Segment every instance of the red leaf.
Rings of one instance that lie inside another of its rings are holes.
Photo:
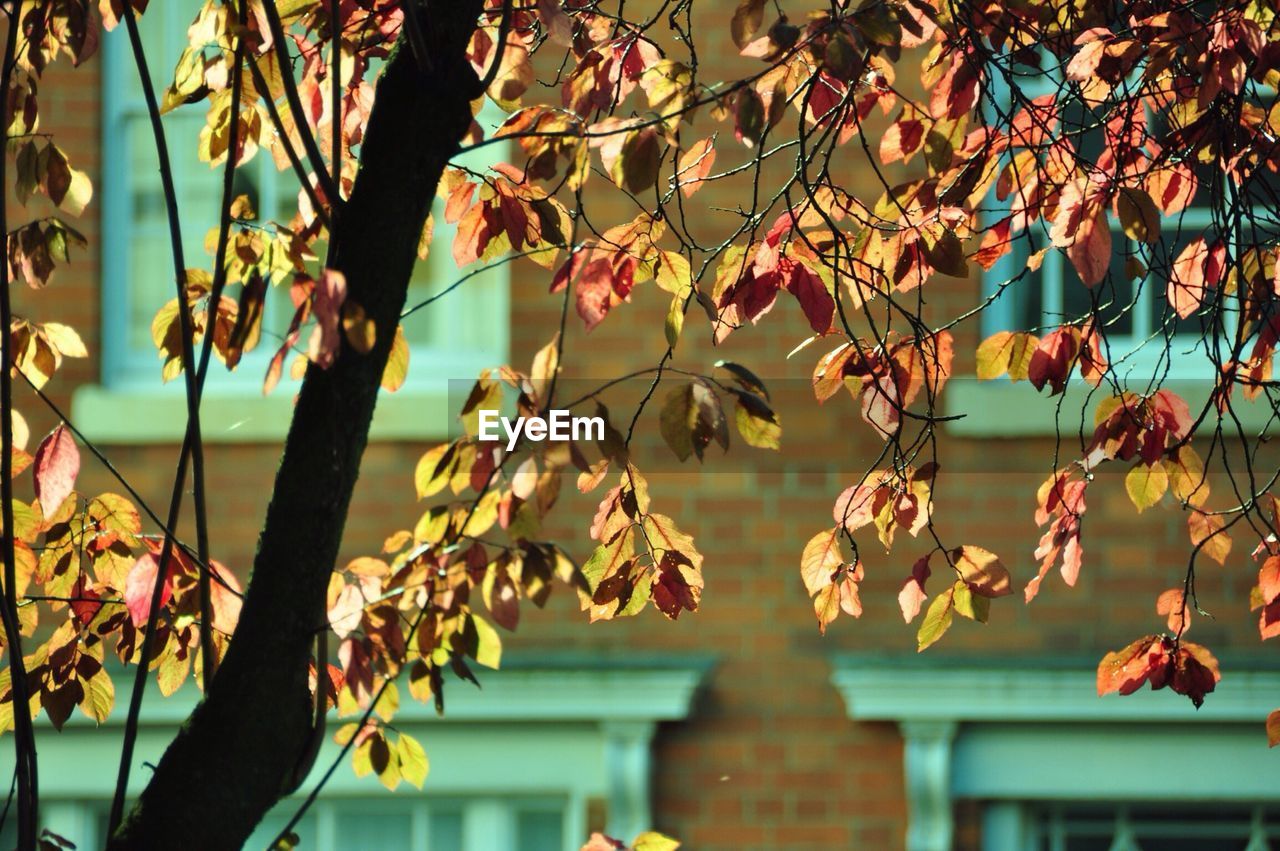
[[[790,265],[786,288],[800,303],[801,307],[813,330],[819,334],[825,334],[831,331],[835,312],[835,302],[820,278],[802,263],[787,260],[783,262]],[[788,267],[783,265],[784,270]]]
[[[1184,634],[1190,626],[1191,618],[1190,606],[1184,599],[1183,588],[1171,588],[1160,594],[1156,603],[1157,614],[1166,616],[1168,629],[1175,635]]]
[[[898,160],[908,161],[920,147],[924,139],[924,123],[917,119],[910,119],[903,117],[889,126],[881,140],[879,152],[882,162],[888,164]]]
[[[1072,326],[1063,326],[1043,337],[1032,355],[1028,369],[1028,378],[1038,391],[1048,383],[1051,387],[1051,395],[1057,395],[1064,391],[1069,374],[1078,356],[1080,345],[1080,330]]]
[[[1202,705],[1205,695],[1213,691],[1221,677],[1217,660],[1207,648],[1190,642],[1182,641],[1174,658],[1170,687],[1175,692],[1189,697],[1197,709]],[[1153,689],[1157,685],[1153,677]]]
[[[1210,247],[1202,237],[1198,237],[1186,246],[1175,261],[1171,269],[1167,290],[1167,299],[1180,318],[1187,318],[1199,308],[1204,299],[1206,290],[1217,286],[1223,274],[1225,265],[1225,248],[1221,242],[1216,242]]]
[[[976,105],[978,76],[976,70],[978,63],[973,57],[967,55],[962,51],[957,50],[951,52],[949,68],[933,89],[930,106],[933,117],[939,119],[948,118],[955,119],[967,114]]]
[[[931,574],[928,564],[929,558],[925,556],[918,560],[913,567],[912,574],[905,582],[898,596],[899,603],[905,622],[910,623],[919,612],[923,603],[928,598],[925,589],[925,583]]]
[[[151,598],[154,590],[158,569],[158,557],[150,553],[145,553],[137,559],[129,573],[123,595],[133,624],[137,628],[143,628],[147,623]],[[172,579],[174,572],[172,565],[166,572],[160,603],[161,608],[168,602],[172,594]]]
[[[46,520],[52,517],[73,489],[80,467],[80,455],[70,432],[64,425],[60,424],[42,442],[36,452],[34,468],[35,492]]]
[[[238,620],[242,604],[239,584],[233,573],[219,562],[211,560],[209,564],[213,574],[210,584],[210,599],[213,612],[213,627],[226,635],[232,635]]]
[[[341,328],[341,309],[346,297],[347,288],[345,276],[341,272],[326,268],[322,272],[314,291],[313,311],[317,322],[309,341],[308,358],[322,368],[328,368],[333,362],[338,352],[342,337]]]
[[[1121,650],[1106,655],[1100,663],[1097,672],[1097,691],[1100,696],[1114,692],[1127,695],[1136,691],[1156,672],[1162,670],[1168,662],[1168,656],[1163,637],[1150,635],[1135,641]]]
[[[1112,249],[1111,233],[1107,221],[1105,208],[1099,207],[1093,215],[1082,219],[1076,232],[1075,239],[1066,247],[1066,252],[1081,279],[1086,286],[1091,287],[1101,282],[1105,277],[1111,261]]]
[[[1280,594],[1280,556],[1272,556],[1265,560],[1259,571],[1259,581],[1258,586],[1265,604],[1272,604]]]

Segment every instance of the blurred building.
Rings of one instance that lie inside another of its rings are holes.
[[[424,743],[433,767],[424,790],[390,793],[341,764],[326,794],[301,825],[305,849],[552,851],[577,848],[591,828],[629,835],[653,826],[698,851],[873,849],[1020,851],[1264,849],[1276,835],[1280,763],[1267,751],[1262,719],[1280,702],[1280,672],[1248,609],[1253,541],[1237,540],[1226,567],[1202,566],[1197,584],[1202,608],[1190,635],[1222,658],[1224,679],[1200,711],[1170,692],[1096,698],[1093,673],[1100,655],[1164,627],[1154,597],[1182,580],[1189,552],[1184,514],[1168,501],[1137,517],[1115,472],[1101,472],[1084,525],[1085,567],[1075,589],[1053,574],[1030,606],[1018,594],[994,602],[989,625],[959,621],[939,645],[920,655],[895,599],[915,560],[932,546],[901,533],[889,554],[870,535],[862,543],[864,616],[840,619],[821,638],[799,575],[799,553],[809,537],[830,524],[834,498],[873,464],[881,446],[843,394],[819,408],[807,384],[823,342],[785,358],[811,332],[794,304],[780,302],[768,321],[713,348],[694,310],[677,351],[677,366],[707,372],[719,357],[745,363],[766,380],[782,415],[784,449],[775,455],[739,445],[680,466],[660,444],[656,403],[642,417],[636,454],[659,510],[678,519],[706,556],[703,610],[671,623],[652,610],[634,619],[588,625],[572,593],[561,588],[542,612],[526,606],[500,672],[483,672],[483,690],[452,682],[444,720],[405,697],[399,720]],[[69,364],[50,387],[77,423],[155,506],[165,504],[185,420],[180,381],[161,387],[149,321],[171,292],[164,209],[139,86],[120,37],[107,36],[101,56],[79,70],[57,69],[42,88],[48,125],[74,162],[94,175],[98,198],[80,224],[92,247],[18,308],[80,329],[92,360]],[[385,537],[417,520],[411,471],[420,454],[452,433],[449,405],[482,368],[508,361],[524,369],[558,327],[561,299],[548,294],[549,273],[523,260],[480,275],[405,322],[412,349],[409,383],[381,401],[347,528],[345,556],[377,553]],[[943,428],[935,517],[947,546],[977,544],[1000,554],[1020,589],[1035,572],[1034,493],[1053,467],[1055,409],[1024,384],[959,379],[946,390],[946,413],[967,415]],[[267,338],[233,375],[214,369],[203,410],[214,554],[247,576],[296,386],[287,381],[265,399],[259,388],[271,345]],[[59,736],[47,730],[40,749],[46,819],[85,848],[99,844],[118,755],[116,738],[77,719]],[[668,298],[647,283],[588,337],[571,325],[564,386],[584,389],[659,361]],[[166,116],[182,205],[188,266],[209,265],[204,235],[216,222],[217,176],[193,154],[205,112],[197,105]],[[958,330],[957,374],[970,375],[978,335],[1061,315],[1080,286],[1052,254],[1041,270],[982,319]],[[165,86],[195,9],[157,3],[143,17],[158,85]],[[594,501],[568,487],[544,535],[585,559]],[[289,218],[294,200],[265,154],[241,175],[263,218]],[[743,195],[728,184],[711,186],[687,203],[695,226],[722,238]],[[193,698],[148,700],[139,756],[155,760]],[[410,299],[420,301],[454,281],[449,228],[437,220],[435,248],[416,276]],[[977,276],[930,292],[929,311],[948,316],[992,284]],[[1083,388],[1073,387],[1061,414],[1063,457],[1076,452]],[[602,191],[592,220],[610,226],[634,216],[624,199]],[[1171,382],[1203,399],[1201,363],[1174,358]],[[1116,329],[1136,341],[1148,335],[1161,305],[1152,301]],[[858,153],[844,165],[852,191],[878,196],[876,176],[857,170]],[[116,490],[107,474],[86,458],[80,489]],[[643,386],[604,396],[625,423]],[[728,68],[737,60],[727,37],[699,49]],[[33,429],[54,424],[36,399],[19,397]],[[286,820],[297,801],[284,802],[261,832],[263,840]],[[281,292],[265,323],[279,333],[287,323]],[[733,162],[733,139],[721,134],[722,162]]]

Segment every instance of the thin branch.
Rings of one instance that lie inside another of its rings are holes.
[[[293,75],[291,60],[288,53],[287,38],[274,0],[264,0],[262,5],[266,15],[279,68],[282,86],[294,120],[294,128],[298,135],[316,178],[330,203],[330,210],[337,210],[341,197],[337,184],[331,180],[302,104]],[[269,90],[264,90],[264,100],[270,98]]]
[[[27,851],[36,848],[39,804],[36,747],[17,609],[17,588],[13,501],[12,369],[16,364],[13,347],[8,241],[5,237],[5,258],[0,258],[0,331],[3,335],[4,363],[0,365],[0,512],[3,522],[4,598],[0,608],[9,660],[15,735],[14,742],[18,792],[18,848]],[[17,35],[21,25],[17,15],[20,6],[15,3],[9,16],[3,68],[0,72],[0,92],[8,96],[16,54]],[[7,156],[0,156],[0,192],[7,184]],[[0,200],[0,233],[8,234],[6,205]]]
[[[164,129],[132,3],[123,3],[123,16],[149,114],[165,202],[177,294],[187,408],[187,427],[175,474],[167,526],[171,530],[177,527],[189,460],[192,469],[198,545],[201,539],[207,549],[207,519],[204,496],[203,452],[199,418],[200,392],[196,382],[193,325],[186,284],[186,272],[177,199]],[[171,534],[166,533],[148,609],[148,616],[127,714],[119,768],[108,825],[108,833],[114,833],[122,819],[141,708],[168,566],[175,541]],[[213,334],[211,328],[206,337],[206,347]],[[232,115],[233,127],[238,121],[238,116]],[[235,160],[233,150],[228,157]]]

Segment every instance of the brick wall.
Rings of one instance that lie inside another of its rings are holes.
[[[798,309],[785,295],[763,326],[738,332],[714,352],[694,309],[678,352],[678,366],[706,370],[717,357],[739,360],[773,381],[784,426],[783,451],[775,458],[740,446],[678,472],[664,460],[650,476],[654,504],[693,534],[706,559],[703,610],[672,624],[651,611],[633,620],[588,626],[568,594],[559,593],[543,612],[526,612],[508,650],[524,654],[569,650],[607,656],[712,654],[718,662],[689,722],[664,726],[656,744],[656,827],[680,837],[695,849],[901,848],[905,820],[901,739],[891,724],[852,724],[829,681],[829,653],[841,650],[911,654],[915,628],[903,626],[894,597],[913,560],[928,547],[902,534],[892,555],[865,536],[865,615],[859,622],[843,618],[821,639],[798,573],[798,553],[809,536],[830,523],[831,502],[874,459],[879,447],[844,395],[819,410],[803,386],[822,343],[787,361],[784,355],[810,333]],[[995,602],[989,626],[960,621],[932,653],[1004,658],[1101,652],[1158,627],[1153,596],[1178,581],[1187,555],[1183,514],[1166,504],[1136,519],[1117,476],[1092,488],[1085,530],[1086,564],[1078,587],[1067,590],[1055,574],[1031,607],[1014,597]],[[1000,553],[1021,586],[1034,572],[1033,492],[1050,468],[1050,441],[946,440],[935,513],[945,542],[979,544]],[[207,448],[213,547],[219,559],[247,573],[273,477],[279,446],[215,445]],[[571,323],[566,378],[603,379],[655,363],[662,352],[667,296],[648,283],[588,337]],[[345,554],[374,553],[386,535],[417,520],[410,472],[425,442],[370,446],[348,523]],[[97,60],[74,72],[56,70],[43,84],[46,124],[77,166],[99,174]],[[95,353],[99,337],[97,205],[79,225],[92,243],[39,299],[18,298],[36,317],[74,323]],[[1229,570],[1203,569],[1200,582],[1202,605],[1219,615],[1215,622],[1197,621],[1196,635],[1216,649],[1256,649],[1256,632],[1246,606],[1249,577],[1239,541]],[[511,286],[512,363],[523,367],[553,333],[561,310],[544,271],[528,263],[515,266]],[[176,446],[111,448],[113,462],[154,505],[163,507],[170,489]],[[547,532],[581,559],[592,549],[585,531],[595,504],[569,487]],[[711,208],[738,204],[743,186],[706,189],[688,205],[699,233],[722,233],[735,216]],[[615,193],[596,194],[593,220],[608,226],[634,214]],[[71,387],[96,376],[97,364],[73,363],[50,387],[64,406]],[[742,73],[746,62],[731,55],[727,34],[704,48],[703,61]],[[973,282],[932,293],[929,309],[950,310],[977,292]],[[852,152],[841,165],[860,194],[877,195],[871,174],[856,170]],[[86,461],[81,488],[119,490],[98,465]],[[641,455],[658,450],[656,405],[644,415]],[[19,395],[35,433],[52,425],[37,401]],[[957,349],[963,369],[970,369],[974,329],[967,328]],[[721,165],[739,156],[730,134],[720,134]],[[699,31],[724,33],[724,22],[705,14]]]

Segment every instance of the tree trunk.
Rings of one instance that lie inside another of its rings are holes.
[[[421,231],[442,172],[471,123],[470,99],[478,94],[479,82],[463,54],[480,12],[480,0],[434,0],[427,11],[425,71],[403,42],[389,60],[381,79],[360,154],[361,167],[350,196],[333,228],[334,266],[346,275],[349,295],[377,324],[376,345],[364,356],[345,344],[331,369],[308,368],[295,409],[235,636],[208,692],[164,754],[138,802],[107,846],[112,849],[162,849],[189,843],[208,849],[240,848],[265,813],[281,798],[309,738],[312,715],[308,671],[315,634],[325,623],[325,599],[375,405],[380,380],[404,303]]]

